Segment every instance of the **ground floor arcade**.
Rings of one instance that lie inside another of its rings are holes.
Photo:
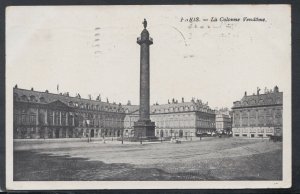
[[[118,137],[122,136],[122,133],[123,129],[118,128],[114,129],[104,128],[85,128],[65,127],[17,127],[14,131],[14,138],[17,139],[29,139],[50,138],[76,138],[89,137],[93,138],[108,137]]]

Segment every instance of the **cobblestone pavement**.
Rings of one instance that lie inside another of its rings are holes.
[[[45,180],[121,180],[233,180],[280,180],[282,177],[282,143],[278,142],[274,143],[267,140],[251,139],[221,138],[205,138],[201,141],[183,142],[180,144],[165,143],[147,144],[126,144],[108,143],[104,144],[100,142],[89,143],[85,142],[54,143],[42,144],[39,146],[33,145],[19,146],[14,152],[14,180],[30,180],[34,181]]]

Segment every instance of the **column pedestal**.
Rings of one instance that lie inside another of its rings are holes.
[[[139,138],[154,138],[155,136],[155,123],[150,121],[151,120],[141,121],[134,122],[134,137]]]

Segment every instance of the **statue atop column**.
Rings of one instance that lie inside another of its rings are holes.
[[[146,30],[147,26],[147,21],[148,20],[144,19],[143,24],[143,25]]]

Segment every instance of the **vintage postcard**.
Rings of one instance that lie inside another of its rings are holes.
[[[6,136],[7,147],[6,164],[7,190],[54,190],[73,189],[159,189],[244,188],[287,188],[291,185],[291,5],[157,5],[99,6],[11,6],[6,8]]]

